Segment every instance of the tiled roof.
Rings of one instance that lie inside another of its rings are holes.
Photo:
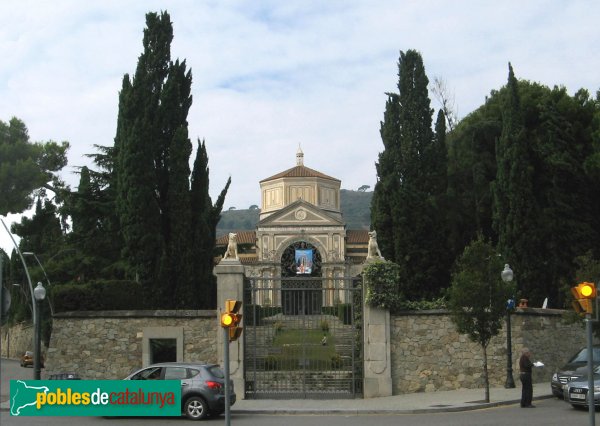
[[[346,235],[346,240],[347,244],[367,244],[369,240],[368,230],[347,230]]]
[[[368,244],[369,238],[368,231],[364,230],[346,230],[346,240],[347,244]],[[256,244],[256,235],[255,231],[238,231],[237,236],[238,244]],[[228,244],[228,233],[217,238],[216,245],[219,246],[224,246]]]
[[[256,235],[255,231],[237,231],[237,240],[238,244],[256,244]],[[229,238],[228,233],[217,238],[216,243],[217,246],[224,246],[228,244]]]
[[[267,181],[273,180],[286,177],[314,177],[332,180],[336,181],[341,182],[340,180],[327,175],[302,165],[298,165],[268,178],[261,180],[260,183]]]

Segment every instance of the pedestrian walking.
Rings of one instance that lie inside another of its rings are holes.
[[[532,376],[532,368],[534,364],[531,360],[531,353],[528,348],[523,348],[521,356],[519,360],[520,376],[520,380],[522,384],[522,395],[520,404],[522,408],[534,408],[534,405],[532,405],[533,391]]]

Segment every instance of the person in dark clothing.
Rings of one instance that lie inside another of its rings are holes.
[[[522,383],[522,391],[521,404],[520,404],[522,408],[533,408],[532,401],[533,395],[532,374],[532,370],[533,364],[531,360],[531,353],[528,348],[523,348],[521,356],[519,360],[520,376],[520,380]]]

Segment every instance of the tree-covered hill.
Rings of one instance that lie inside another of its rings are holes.
[[[373,192],[357,191],[341,189],[341,207],[344,219],[348,229],[370,229],[370,206]],[[255,229],[259,219],[260,210],[256,208],[235,210],[222,211],[220,220],[217,226],[217,237],[230,232],[242,230],[253,230]]]

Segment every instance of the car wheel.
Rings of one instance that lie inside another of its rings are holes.
[[[206,418],[208,414],[208,406],[204,399],[200,397],[194,396],[187,399],[184,406],[184,410],[185,416],[189,419],[194,420],[198,420]]]

